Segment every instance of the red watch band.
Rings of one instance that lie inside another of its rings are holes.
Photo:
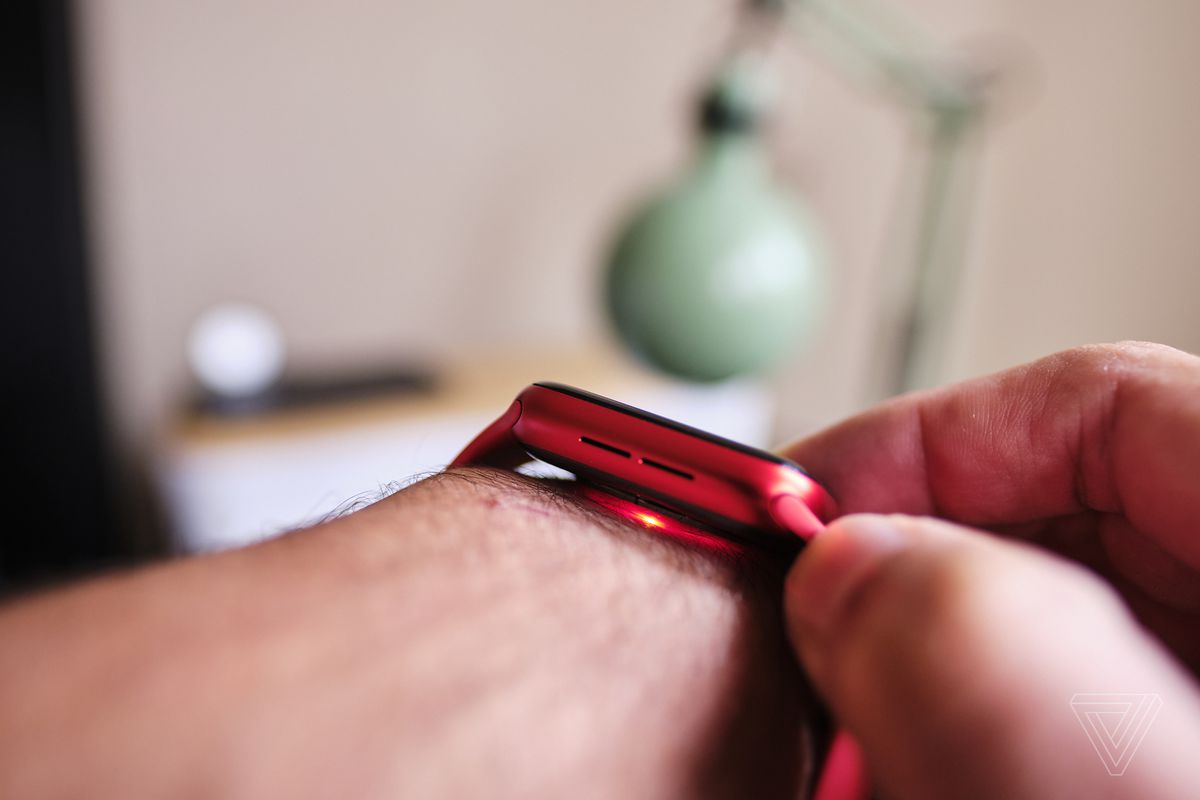
[[[513,428],[521,416],[522,408],[520,400],[514,400],[506,412],[475,437],[450,465],[451,467],[474,466],[488,466],[503,469],[513,469],[531,460],[524,448],[513,432]]]

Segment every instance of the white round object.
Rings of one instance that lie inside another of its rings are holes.
[[[227,303],[208,308],[194,323],[188,336],[188,353],[191,369],[201,385],[213,394],[231,398],[250,397],[265,391],[279,379],[285,364],[285,345],[280,328],[266,312],[250,304]]]

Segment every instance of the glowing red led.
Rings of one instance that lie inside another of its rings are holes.
[[[574,486],[578,494],[586,498],[607,511],[662,535],[713,551],[731,555],[742,552],[742,546],[668,516],[657,515],[646,511],[645,507],[625,499],[616,497],[585,483],[578,483]]]

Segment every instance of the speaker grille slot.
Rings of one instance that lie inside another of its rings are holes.
[[[603,442],[598,441],[589,437],[584,436],[579,439],[581,443],[627,458],[631,458],[631,453]]]
[[[646,458],[640,458],[638,462],[643,465],[657,469],[687,480],[695,480],[692,474],[668,465]]]

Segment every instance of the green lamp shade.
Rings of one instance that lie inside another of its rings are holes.
[[[639,355],[665,372],[691,381],[715,381],[763,371],[781,360],[813,330],[826,303],[825,258],[817,227],[805,211],[771,180],[754,136],[728,130],[705,136],[697,161],[679,182],[638,210],[619,236],[605,276],[608,311],[622,340]]]

